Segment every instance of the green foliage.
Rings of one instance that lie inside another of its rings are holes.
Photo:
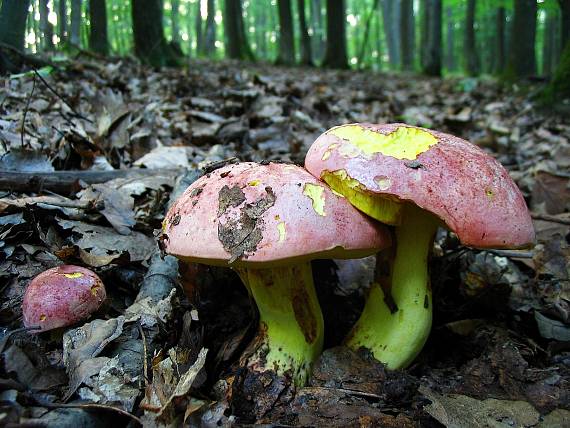
[[[543,93],[542,97],[545,103],[550,104],[555,104],[570,99],[570,42],[568,42],[564,50],[559,64],[552,80]]]

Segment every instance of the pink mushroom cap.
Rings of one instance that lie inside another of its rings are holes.
[[[74,324],[87,318],[100,307],[106,297],[106,293],[104,285],[100,278],[91,270],[81,267],[70,265],[63,265],[47,270],[36,276],[30,283],[25,292],[22,305],[24,325],[28,327],[40,327],[41,331],[45,331]]]
[[[313,144],[306,155],[305,166],[315,177],[322,177],[325,172],[345,171],[348,177],[358,181],[360,189],[371,194],[384,195],[392,200],[409,201],[439,217],[459,238],[464,245],[481,248],[523,248],[533,243],[535,236],[531,218],[522,194],[505,169],[500,163],[477,146],[452,135],[403,124],[389,124],[379,125],[364,123],[338,126],[322,134]],[[342,138],[349,131],[341,128],[356,125],[363,129],[357,135],[360,142],[355,144],[353,138]],[[405,146],[410,143],[410,136],[422,141],[408,150]],[[393,137],[386,144],[383,136]]]
[[[333,193],[326,184],[316,179],[304,169],[294,165],[278,163],[259,164],[253,163],[241,163],[224,167],[202,177],[192,184],[170,209],[164,221],[162,242],[166,252],[182,259],[213,265],[221,265],[270,267],[319,258],[357,258],[372,254],[390,244],[389,233],[383,227],[359,212],[344,198]]]

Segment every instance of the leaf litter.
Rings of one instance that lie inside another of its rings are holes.
[[[54,193],[53,181],[31,180],[28,192],[11,192],[17,181],[3,180],[0,198],[0,337],[3,341],[0,377],[3,400],[0,412],[4,422],[15,423],[129,423],[117,409],[137,415],[147,426],[273,424],[316,426],[560,426],[569,419],[570,391],[570,223],[569,210],[570,124],[565,117],[538,109],[526,91],[487,80],[413,78],[241,64],[193,62],[188,69],[149,70],[129,59],[99,61],[85,58],[66,63],[43,78],[62,98],[36,80],[32,98],[33,76],[3,77],[0,93],[0,172],[27,173],[25,180],[44,172],[70,173],[66,194]],[[359,313],[373,267],[370,261],[314,261],[315,280],[325,317],[327,349],[315,367],[309,385],[269,410],[257,421],[231,402],[232,380],[239,374],[238,359],[255,332],[255,311],[235,274],[224,268],[183,264],[170,257],[161,258],[155,238],[168,204],[211,163],[236,157],[244,161],[276,160],[302,163],[306,150],[319,134],[332,126],[356,121],[383,122],[403,121],[452,133],[476,143],[505,165],[523,192],[536,222],[537,244],[532,250],[504,253],[463,248],[452,233],[439,232],[431,272],[435,303],[434,328],[424,351],[407,371],[389,372],[367,355],[337,347]],[[62,263],[77,263],[94,268],[107,285],[109,296],[105,306],[85,324],[39,336],[21,332],[9,333],[21,327],[21,300],[28,281],[41,271]],[[86,402],[100,405],[97,415],[82,407]],[[92,178],[102,172],[112,175],[103,183]]]

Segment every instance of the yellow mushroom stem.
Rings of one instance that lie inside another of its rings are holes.
[[[259,331],[255,341],[255,352],[248,358],[247,367],[258,372],[272,370],[280,376],[291,376],[295,385],[299,387],[305,384],[313,363],[322,351],[324,325],[321,311],[314,287],[310,261],[288,266],[263,269],[239,268],[237,270],[259,310]]]
[[[359,209],[379,221],[394,225],[394,248],[378,255],[378,282],[372,285],[362,314],[345,341],[346,345],[355,350],[364,347],[370,349],[375,358],[384,363],[389,369],[400,369],[410,364],[420,352],[428,337],[431,328],[432,316],[432,295],[429,281],[428,258],[439,222],[435,217],[413,204],[394,201],[362,190],[358,182],[338,173],[324,173],[323,179],[336,191],[342,194]]]

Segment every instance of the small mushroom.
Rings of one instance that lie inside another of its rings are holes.
[[[81,267],[70,265],[63,265],[47,270],[36,276],[29,284],[24,295],[22,308],[24,325],[29,328],[40,327],[35,332],[40,332],[71,325],[87,318],[100,307],[106,297],[106,293],[104,285],[100,278],[91,270]]]
[[[333,190],[342,194],[357,208],[379,221],[394,226],[395,247],[377,257],[377,283],[372,287],[361,317],[346,340],[346,344],[355,349],[362,346],[371,350],[376,358],[392,369],[405,367],[418,355],[428,337],[432,319],[432,298],[427,266],[429,254],[437,227],[441,225],[455,232],[464,245],[480,248],[522,248],[534,243],[534,232],[531,219],[522,194],[501,164],[476,146],[451,135],[402,124],[349,124],[333,128],[321,135],[310,148],[305,160],[305,167],[316,177],[323,179]]]
[[[252,372],[263,373],[271,370],[278,376],[290,376],[296,386],[304,385],[313,362],[321,352],[323,340],[323,319],[314,288],[310,260],[318,258],[355,258],[373,254],[390,243],[389,235],[383,227],[356,210],[343,197],[336,195],[322,182],[316,179],[302,168],[294,165],[271,163],[266,164],[242,163],[219,169],[193,183],[169,210],[164,222],[162,241],[166,252],[186,261],[231,267],[237,271],[258,307],[260,318],[259,333],[253,342],[257,348],[245,363]]]

